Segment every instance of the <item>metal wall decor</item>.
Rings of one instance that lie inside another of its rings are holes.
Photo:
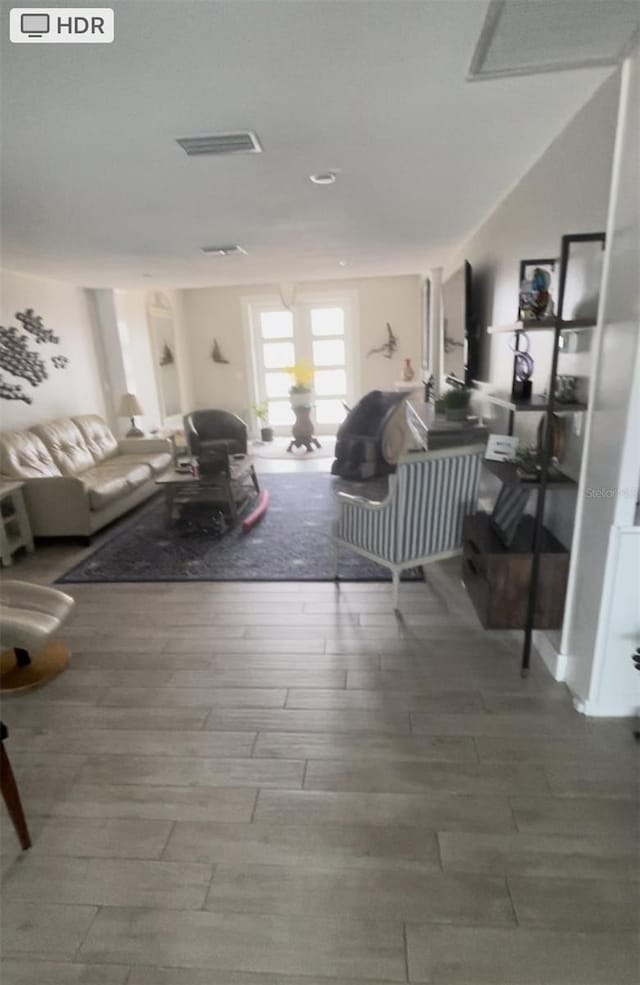
[[[221,349],[216,339],[214,339],[212,351],[211,356],[213,362],[220,364],[229,364],[229,360],[223,356]]]
[[[16,319],[22,323],[24,329],[35,337],[36,341],[40,344],[45,343],[60,344],[60,339],[52,331],[44,327],[42,317],[36,315],[33,309],[28,308],[23,312],[16,313]]]
[[[166,366],[174,364],[175,360],[170,346],[164,342],[160,359],[160,366]]]
[[[45,344],[60,345],[60,338],[51,330],[45,327],[41,316],[36,315],[33,309],[28,308],[21,312],[16,312],[15,318],[21,323],[24,332],[15,326],[0,326],[0,368],[13,376],[26,381],[33,387],[39,386],[49,377],[45,357],[35,349],[30,348],[32,336],[38,346]],[[0,399],[23,401],[28,404],[32,403],[32,399],[24,390],[22,384],[10,382],[0,375]],[[69,365],[69,359],[63,355],[50,356],[53,367],[57,369],[64,369]]]
[[[4,377],[0,376],[0,399],[13,400],[19,400],[29,404],[33,402],[32,398],[25,393],[21,385],[17,384],[12,384],[6,381]]]
[[[382,354],[386,359],[391,359],[398,347],[398,338],[394,333],[389,323],[387,321],[386,326],[388,338],[381,346],[370,349],[368,353],[368,357],[374,354]]]

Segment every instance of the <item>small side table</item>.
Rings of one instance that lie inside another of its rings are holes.
[[[15,551],[21,547],[25,547],[28,552],[34,552],[34,543],[22,491],[24,483],[19,481],[0,483],[0,558],[4,567],[9,566],[13,564],[12,556]]]

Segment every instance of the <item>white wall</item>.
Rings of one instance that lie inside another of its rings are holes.
[[[608,244],[600,319],[597,331],[594,373],[587,424],[572,571],[562,644],[568,656],[566,680],[589,714],[622,714],[632,712],[638,681],[629,656],[640,641],[640,540],[637,530],[632,530],[640,469],[640,424],[638,417],[640,378],[640,207],[638,189],[640,166],[637,123],[640,113],[638,90],[640,72],[637,52],[624,66],[614,174],[607,236]]]
[[[279,296],[278,284],[187,290],[181,292],[184,323],[184,334],[193,385],[192,396],[194,408],[223,407],[248,418],[252,401],[243,320],[243,300],[258,297]],[[390,389],[400,377],[404,358],[410,358],[418,376],[420,368],[421,277],[405,276],[316,282],[295,285],[298,294],[311,293],[315,295],[336,293],[355,292],[358,298],[359,324],[358,328],[359,354],[356,370],[362,395],[373,388]],[[387,340],[385,322],[389,322],[399,341],[398,351],[390,361],[379,355],[366,356],[369,350]],[[215,364],[210,357],[214,339],[218,341],[224,356],[229,360],[229,365]]]
[[[87,293],[82,289],[65,283],[2,271],[1,275],[2,289],[0,307],[0,325],[22,327],[14,315],[28,307],[43,318],[45,327],[52,329],[61,340],[59,345],[44,344],[39,347],[33,339],[29,348],[37,348],[47,365],[48,379],[36,388],[1,369],[1,374],[7,382],[20,383],[34,402],[29,405],[21,401],[0,400],[1,426],[3,430],[22,429],[41,422],[70,415],[91,413],[104,414],[101,375],[94,345],[92,321]],[[55,369],[49,358],[57,354],[67,356],[70,361],[66,369]]]

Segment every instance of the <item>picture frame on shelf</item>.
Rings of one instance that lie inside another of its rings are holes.
[[[559,313],[564,321],[597,321],[600,296],[600,288],[603,270],[606,236],[604,232],[585,234],[569,234],[562,237],[562,253],[565,269],[564,290],[562,300],[562,309]]]
[[[545,317],[551,317],[555,314],[558,299],[556,270],[558,262],[556,258],[532,258],[520,260],[519,269],[519,288],[517,317],[519,321],[535,321]],[[539,298],[539,291],[535,288],[536,270],[542,271],[546,285],[547,299]],[[537,315],[532,313],[531,308],[537,302],[541,305]]]

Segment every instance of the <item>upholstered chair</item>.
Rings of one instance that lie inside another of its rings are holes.
[[[377,502],[342,492],[337,492],[338,514],[333,533],[336,580],[338,576],[338,554],[340,549],[350,549],[392,571],[394,610],[399,608],[399,583],[401,571],[462,553],[462,524],[464,516],[475,511],[476,507],[484,444],[404,455],[399,461],[395,475],[390,477],[388,494],[384,501]]]
[[[215,454],[230,455],[247,453],[247,425],[239,416],[223,410],[215,409],[206,409],[193,412],[184,417],[184,428],[191,454],[197,457],[204,454]]]

